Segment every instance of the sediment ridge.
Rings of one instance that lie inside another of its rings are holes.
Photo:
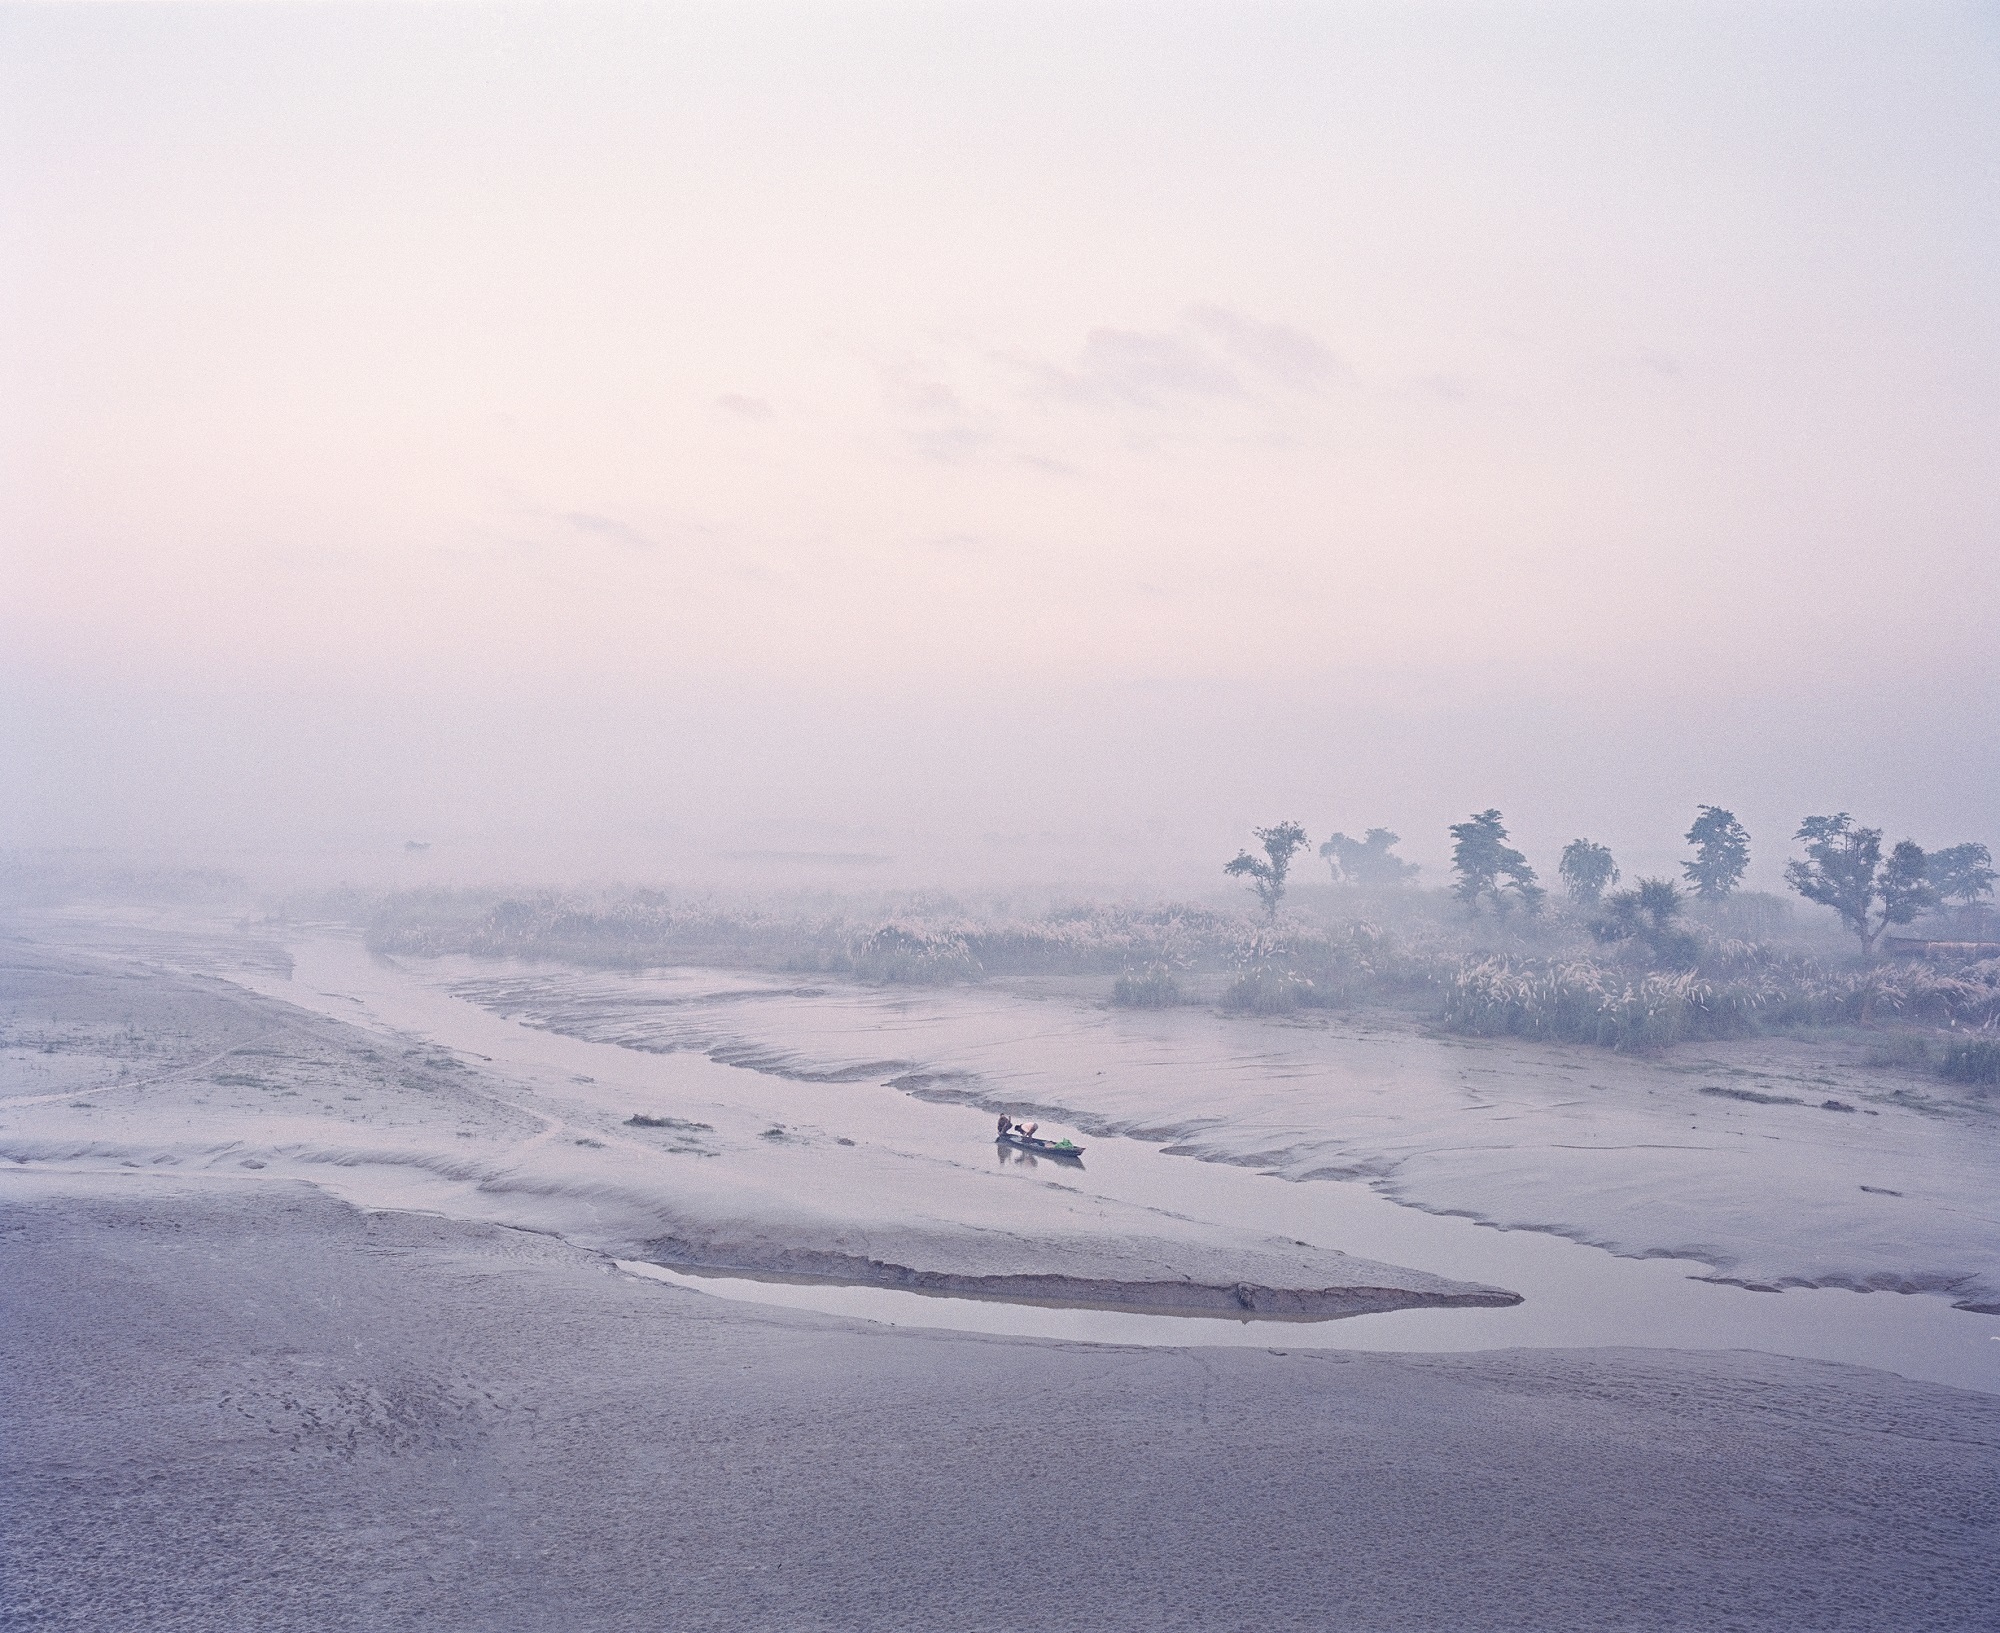
[[[1057,1273],[979,1273],[919,1268],[862,1255],[765,1244],[703,1244],[666,1237],[645,1243],[645,1261],[688,1274],[878,1287],[932,1296],[1164,1315],[1318,1321],[1413,1308],[1509,1307],[1523,1302],[1521,1295],[1507,1290],[1414,1277],[1437,1285],[1376,1285],[1365,1282],[1317,1287],[1292,1287],[1173,1279],[1140,1280]]]

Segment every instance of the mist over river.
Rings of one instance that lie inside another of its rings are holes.
[[[1316,1627],[1330,1610],[1379,1628],[1974,1627],[1991,1599],[1985,1499],[2000,1433],[2000,1318],[1984,1310],[1994,1232],[1975,1187],[1992,1135],[1982,1102],[1765,1041],[1676,1061],[1429,1036],[1404,1016],[1123,1012],[1062,983],[901,988],[712,968],[629,971],[371,952],[357,931],[85,908],[16,913],[0,953],[0,1202],[7,1216],[0,1364],[12,1432],[0,1460],[0,1530],[13,1560],[6,1615],[198,1628],[951,1627]],[[1001,1109],[1085,1148],[1062,1163],[996,1144]],[[1024,1581],[1014,1537],[1048,1531],[1065,1542]],[[116,1532],[117,1551],[72,1546],[84,1518]]]
[[[1898,1099],[1900,1085],[1841,1081],[1771,1056],[1668,1066],[1344,1021],[1301,1024],[1201,1011],[1129,1013],[994,986],[915,992],[722,971],[591,972],[466,959],[386,960],[348,936],[295,941],[290,979],[240,972],[232,977],[290,1002],[439,1044],[529,1089],[566,1132],[537,1144],[532,1170],[546,1180],[533,1205],[546,1218],[571,1186],[595,1208],[603,1237],[606,1190],[667,1201],[696,1185],[802,1199],[865,1230],[898,1206],[947,1221],[999,1189],[1015,1229],[1053,1199],[1120,1206],[1226,1233],[1273,1235],[1523,1294],[1508,1308],[1412,1309],[1275,1329],[1263,1323],[921,1298],[879,1289],[727,1279],[710,1290],[911,1324],[1118,1341],[1470,1350],[1591,1344],[1753,1350],[1881,1366],[1915,1377],[2000,1391],[2000,1318],[1951,1306],[1992,1294],[2000,1231],[1979,1181],[1993,1167],[1993,1118],[1948,1117]],[[1002,1109],[1061,1125],[1089,1147],[1081,1169],[995,1146],[992,1113]],[[633,1114],[712,1124],[705,1162],[624,1124]],[[1761,1103],[1702,1090],[1756,1082],[1765,1091],[1800,1085],[1863,1109]],[[483,1212],[503,1205],[490,1193],[459,1202]]]
[[[960,3],[764,0],[752,5],[0,5],[0,469],[0,1631],[106,1633],[1992,1633],[2000,1600],[2000,482],[2000,13],[1991,5]]]

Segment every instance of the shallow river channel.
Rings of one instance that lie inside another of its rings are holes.
[[[1210,1222],[1299,1240],[1523,1294],[1523,1303],[1510,1309],[1414,1310],[1311,1323],[1154,1316],[922,1295],[824,1283],[687,1275],[645,1264],[628,1269],[721,1297],[800,1308],[887,1324],[1122,1344],[1415,1351],[1614,1346],[1755,1350],[1884,1368],[1912,1377],[2000,1394],[2000,1318],[1957,1311],[1941,1296],[1800,1289],[1766,1293],[1699,1279],[1710,1267],[1680,1258],[1627,1258],[1539,1230],[1506,1230],[1401,1204],[1361,1180],[1288,1181],[1254,1168],[1169,1154],[1158,1143],[1090,1136],[1083,1166],[1033,1160],[996,1146],[987,1110],[917,1099],[876,1077],[826,1083],[719,1062],[698,1049],[661,1053],[566,1035],[514,1019],[467,997],[466,965],[378,959],[347,938],[321,937],[296,942],[293,977],[236,975],[241,984],[357,1025],[424,1038],[546,1093],[554,1117],[564,1095],[621,1110],[635,1102],[698,1105],[719,1129],[772,1122],[822,1127],[905,1160],[948,1212],[951,1187],[979,1168]],[[1042,1072],[1061,1074],[1066,1034],[1058,1025],[1035,1043]],[[765,1021],[786,998],[773,993],[758,1004]],[[447,1190],[421,1204],[452,1212]],[[508,965],[512,979],[534,981],[533,969]],[[719,984],[754,979],[709,972]],[[828,1186],[841,1183],[829,1157]]]

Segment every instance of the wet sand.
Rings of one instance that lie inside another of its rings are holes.
[[[1132,1012],[1002,984],[914,991],[695,970],[607,972],[451,958],[411,968],[473,1002],[563,1035],[668,1053],[695,1052],[748,1070],[829,1082],[860,1072],[930,1101],[1040,1116],[1097,1138],[1136,1138],[1203,1161],[1243,1165],[1294,1181],[1362,1182],[1406,1206],[1467,1215],[1510,1230],[1541,1230],[1626,1256],[1698,1259],[1718,1279],[1754,1288],[1834,1288],[1942,1295],[1972,1313],[2000,1313],[2000,1220],[1988,1203],[2000,1161],[2000,1099],[1915,1070],[1866,1065],[1854,1053],[1781,1037],[1688,1045],[1653,1059],[1589,1048],[1426,1034],[1409,1016],[1305,1015],[1285,1020],[1220,1014],[1206,1007]]]
[[[488,1225],[355,1209],[304,1185],[194,1186],[171,1176],[24,1175],[7,1176],[0,1358],[7,1422],[0,1496],[8,1627],[175,1630],[792,1628],[1949,1629],[1990,1626],[1999,1536],[2000,1401],[1855,1368],[1756,1356],[1609,1351],[1414,1358],[1301,1352],[1136,1349],[908,1332],[726,1303],[624,1275],[562,1241]]]
[[[1911,1103],[1904,1080],[1856,1077],[1841,1086],[1879,1116],[1717,1099],[1676,1065],[1511,1044],[1458,1045],[1346,1023],[1297,1025],[1206,1014],[1132,1017],[1066,999],[1042,1002],[984,988],[920,992],[797,984],[723,971],[585,972],[372,960],[351,942],[302,937],[291,977],[239,975],[271,996],[430,1039],[536,1085],[536,1100],[614,1148],[629,1143],[615,1107],[699,1105],[710,1132],[655,1131],[650,1166],[621,1166],[619,1183],[657,1191],[660,1154],[711,1141],[718,1172],[761,1187],[758,1207],[734,1213],[767,1268],[788,1253],[795,1200],[850,1222],[862,1242],[925,1231],[963,1268],[1032,1274],[1055,1246],[1072,1262],[1168,1234],[1211,1289],[1231,1279],[1212,1251],[1227,1242],[1237,1272],[1270,1287],[1307,1285],[1297,1243],[1525,1295],[1521,1303],[1452,1309],[1450,1297],[1301,1334],[1294,1340],[1389,1350],[1614,1345],[1745,1348],[1877,1366],[1963,1387],[2000,1389],[1999,1327],[1966,1297],[2000,1248],[1986,1199],[2000,1156],[1992,1107],[1976,1098]],[[1091,1135],[1086,1171],[1014,1158],[993,1169],[986,1113],[1058,1100]],[[1059,1335],[1129,1342],[1239,1342],[1226,1320],[1170,1333],[1171,1322],[1141,1315],[1059,1323]],[[608,1153],[564,1165],[559,1141],[536,1145],[534,1185],[602,1197]],[[933,1300],[887,1291],[835,1312],[948,1324]],[[1056,1336],[1057,1326],[1014,1303],[1012,1332]],[[1152,1250],[1106,1277],[1143,1282],[1158,1274]],[[1667,1128],[1691,1101],[1711,1135]],[[647,1248],[655,1262],[690,1263],[683,1243]],[[1585,1068],[1603,1079],[1580,1099],[1569,1075]]]
[[[729,1093],[759,1079],[700,1059],[649,1068],[640,1081],[600,1084],[530,1056],[501,1061],[418,1034],[371,1031],[229,983],[121,962],[14,950],[0,960],[10,1090],[0,1096],[0,1157],[41,1170],[173,1172],[224,1181],[298,1176],[360,1202],[421,1208],[554,1232],[592,1247],[682,1267],[758,1271],[974,1296],[1017,1295],[1133,1311],[1339,1316],[1422,1307],[1503,1307],[1520,1302],[1514,1292],[1119,1199],[973,1162],[991,1139],[961,1128],[941,1153],[913,1150],[889,1128],[857,1140],[831,1124],[773,1123],[766,1102]],[[500,1045],[532,1034],[495,1020]],[[447,1008],[478,1020],[481,1011],[443,999]],[[36,1094],[37,1079],[74,1085]]]
[[[0,1303],[0,1526],[6,1627],[289,1628],[1950,1628],[1987,1626],[2000,1581],[2000,1408],[1981,1343],[1924,1350],[1936,1321],[1976,1340],[1992,1322],[1925,1296],[1750,1292],[1688,1280],[1687,1268],[1411,1211],[1351,1183],[1270,1184],[1242,1162],[1195,1162],[1115,1139],[1083,1176],[998,1159],[977,1137],[984,1116],[797,1053],[746,1063],[531,1029],[345,950],[314,976],[223,938],[194,957],[95,936],[95,954],[12,943],[0,972]],[[998,1332],[940,1330],[948,1303],[873,1286],[839,1291],[907,1308],[790,1309],[618,1270],[617,1258],[693,1251],[854,1279],[853,1262],[972,1276],[1054,1270],[1084,1281],[1094,1312],[960,1305],[1029,1323]],[[1500,1269],[1536,1270],[1525,1305],[1428,1308],[1301,1325],[1105,1313],[1150,1277],[1188,1290],[1380,1293],[1440,1306],[1510,1293]],[[1902,1328],[1918,1376],[1737,1349],[1701,1310],[1814,1311],[1831,1299]],[[1565,1301],[1587,1315],[1599,1292],[1652,1347],[1562,1347],[1542,1311]],[[1376,1333],[1480,1353],[1400,1354]],[[1228,1348],[1161,1335],[1227,1327]],[[1442,1340],[1422,1323],[1495,1324]]]

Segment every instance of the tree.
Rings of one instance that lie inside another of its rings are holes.
[[[1700,949],[1694,937],[1676,923],[1685,910],[1686,898],[1678,883],[1666,878],[1640,878],[1636,888],[1615,892],[1604,899],[1605,914],[1590,926],[1599,940],[1606,942],[1638,941],[1646,946],[1658,964],[1679,967],[1692,967]]]
[[[1989,848],[1982,843],[1968,842],[1929,853],[1927,860],[1927,878],[1941,901],[1968,907],[1993,894],[1996,877]]]
[[[1498,810],[1491,808],[1447,829],[1454,839],[1453,867],[1459,878],[1452,893],[1476,914],[1483,899],[1490,899],[1497,913],[1503,916],[1517,903],[1531,913],[1539,911],[1546,894],[1536,881],[1536,873],[1521,852],[1505,844],[1507,833]]]
[[[1563,851],[1559,863],[1559,874],[1571,899],[1581,906],[1596,906],[1605,889],[1619,880],[1620,872],[1608,847],[1584,838],[1570,841]]]
[[[1384,886],[1405,883],[1421,871],[1419,865],[1406,862],[1393,854],[1393,847],[1400,842],[1398,835],[1385,828],[1370,828],[1358,842],[1343,833],[1334,833],[1319,849],[1319,856],[1327,861],[1335,882],[1345,882],[1363,886]]]
[[[1749,860],[1749,835],[1732,812],[1719,807],[1705,804],[1698,807],[1698,815],[1684,838],[1697,849],[1695,859],[1682,865],[1682,873],[1701,901],[1717,901],[1727,896],[1739,885]]]
[[[1883,926],[1908,923],[1921,913],[1938,906],[1938,895],[1928,878],[1928,859],[1925,852],[1911,840],[1897,842],[1883,870],[1880,887]]]
[[[1249,878],[1268,914],[1274,915],[1283,895],[1290,866],[1295,854],[1310,843],[1305,830],[1295,822],[1287,821],[1271,827],[1252,830],[1266,854],[1262,860],[1245,851],[1224,866],[1225,874]]]
[[[1787,862],[1785,873],[1788,884],[1807,899],[1833,908],[1860,940],[1865,954],[1871,954],[1878,936],[1888,926],[1908,923],[1939,899],[1928,877],[1928,860],[1920,846],[1907,839],[1896,844],[1885,862],[1881,853],[1882,829],[1856,826],[1847,812],[1829,816],[1807,816],[1793,838],[1805,843],[1806,859]]]

